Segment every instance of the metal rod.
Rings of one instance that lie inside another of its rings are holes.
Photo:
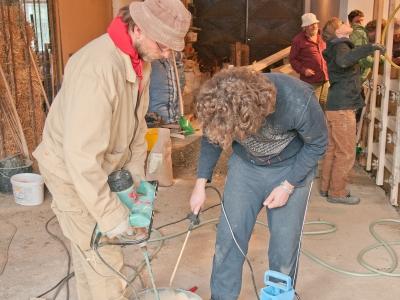
[[[39,48],[40,58],[42,66],[44,66],[45,61],[44,54],[44,45],[43,34],[42,19],[41,8],[42,2],[41,4],[40,0],[37,0],[38,10],[39,25],[40,37],[40,50]],[[44,79],[45,75],[43,72],[43,77]]]
[[[246,0],[245,17],[245,30],[244,43],[247,44],[248,44],[248,36],[249,20],[249,0]]]
[[[21,6],[19,6],[19,19],[20,27],[25,45],[24,54],[25,61],[25,65],[28,69],[29,83],[29,96],[30,112],[29,110],[31,128],[33,129],[33,136],[36,146],[39,142],[37,136],[36,120],[35,105],[32,78],[32,73],[29,55],[25,48],[31,49],[30,47],[27,35],[26,28],[26,20],[25,16],[26,16],[25,10],[22,10]],[[24,7],[25,9],[25,2]]]
[[[147,246],[141,246],[147,267],[149,274],[149,275],[154,293],[155,298],[156,300],[160,300],[158,291],[156,287],[154,278],[151,266],[149,257],[148,255]]]
[[[56,90],[56,85],[59,81],[59,63],[57,57],[58,49],[56,39],[56,29],[55,10],[53,0],[48,0],[47,5],[49,25],[50,48],[50,54],[49,52],[50,60],[50,65],[51,87],[51,100],[53,100],[55,96]]]
[[[181,116],[184,116],[184,107],[183,100],[180,83],[178,71],[176,63],[175,55],[175,51],[172,51],[173,63],[174,71],[177,84],[178,95],[179,99],[179,104]]]
[[[35,34],[35,35],[37,42],[36,52],[38,52],[39,49],[38,44],[38,34],[37,20],[36,5],[36,1],[34,0],[32,0],[33,10],[33,20],[31,14],[31,19],[33,26]]]

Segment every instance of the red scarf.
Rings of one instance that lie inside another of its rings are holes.
[[[122,17],[116,17],[111,23],[108,28],[107,31],[110,37],[114,43],[121,51],[130,56],[133,68],[137,76],[141,79],[143,78],[143,62],[140,58],[136,50],[133,46],[133,42],[128,32],[128,25],[122,21]]]

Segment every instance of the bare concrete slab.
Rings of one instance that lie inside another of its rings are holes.
[[[53,214],[50,208],[50,195],[41,206],[27,207],[16,205],[11,195],[0,194],[0,236],[6,236],[12,223],[18,228],[10,246],[8,260],[4,273],[0,277],[0,299],[23,300],[39,295],[59,281],[67,273],[67,257],[62,247],[47,234],[44,228],[46,222]],[[369,233],[369,224],[378,219],[399,219],[399,213],[388,202],[382,189],[374,185],[373,181],[362,171],[356,168],[353,177],[352,192],[362,198],[360,205],[352,206],[330,204],[318,194],[318,178],[315,182],[306,221],[322,220],[334,223],[338,231],[327,235],[305,236],[303,242],[303,248],[336,267],[355,272],[369,272],[357,263],[357,254],[364,248],[376,242]],[[297,290],[302,300],[391,300],[400,299],[400,279],[391,277],[355,277],[337,273],[319,265],[302,254],[297,285]],[[204,299],[210,299],[209,281],[215,238],[215,224],[210,223],[192,232],[172,286],[187,289],[198,286],[197,293]],[[189,212],[188,201],[194,181],[195,166],[191,165],[183,165],[176,174],[175,184],[171,187],[160,189],[156,205],[155,227],[180,219]],[[157,286],[162,287],[167,286],[174,266],[184,239],[184,234],[176,238],[166,240],[161,250],[153,260],[152,264]],[[258,290],[263,286],[263,276],[268,267],[267,254],[268,231],[263,225],[257,225],[250,243],[249,256],[253,266]],[[384,250],[380,248],[367,253],[366,258],[369,263],[383,269],[389,266],[390,258]],[[256,299],[250,277],[249,267],[244,266],[241,300]],[[378,225],[376,229],[388,241],[400,240],[400,225]],[[124,248],[127,263],[135,265],[142,260],[142,255],[136,245]],[[187,230],[188,225],[187,221],[160,230],[164,236]],[[219,206],[202,214],[201,221],[206,222],[219,216]],[[216,204],[220,201],[214,191],[208,191],[209,198],[206,207]],[[53,221],[48,228],[62,238],[58,224]],[[224,176],[222,171],[217,175],[216,185],[222,190]],[[306,226],[305,231],[321,230],[327,227]],[[70,299],[77,299],[72,278]],[[4,241],[0,241],[0,255],[4,255],[5,250]],[[266,222],[265,212],[261,212],[259,218],[260,222]],[[145,269],[142,276],[149,286],[148,276]],[[149,243],[149,252],[155,250],[156,244]],[[62,291],[57,299],[65,299],[65,291]],[[394,246],[398,256],[400,253],[400,246]]]

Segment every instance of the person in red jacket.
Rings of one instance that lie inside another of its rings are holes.
[[[313,13],[307,13],[302,16],[302,31],[295,36],[293,40],[289,57],[290,63],[293,69],[300,74],[300,79],[312,85],[314,88],[316,96],[322,108],[324,109],[327,97],[327,93],[329,86],[327,66],[322,54],[326,47],[326,45],[319,32],[319,21]]]

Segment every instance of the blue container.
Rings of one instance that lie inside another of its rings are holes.
[[[264,278],[264,282],[266,287],[262,288],[260,292],[261,296],[261,300],[293,300],[295,292],[292,286],[292,282],[291,277],[276,271],[266,271]],[[270,280],[275,279],[275,282]]]

